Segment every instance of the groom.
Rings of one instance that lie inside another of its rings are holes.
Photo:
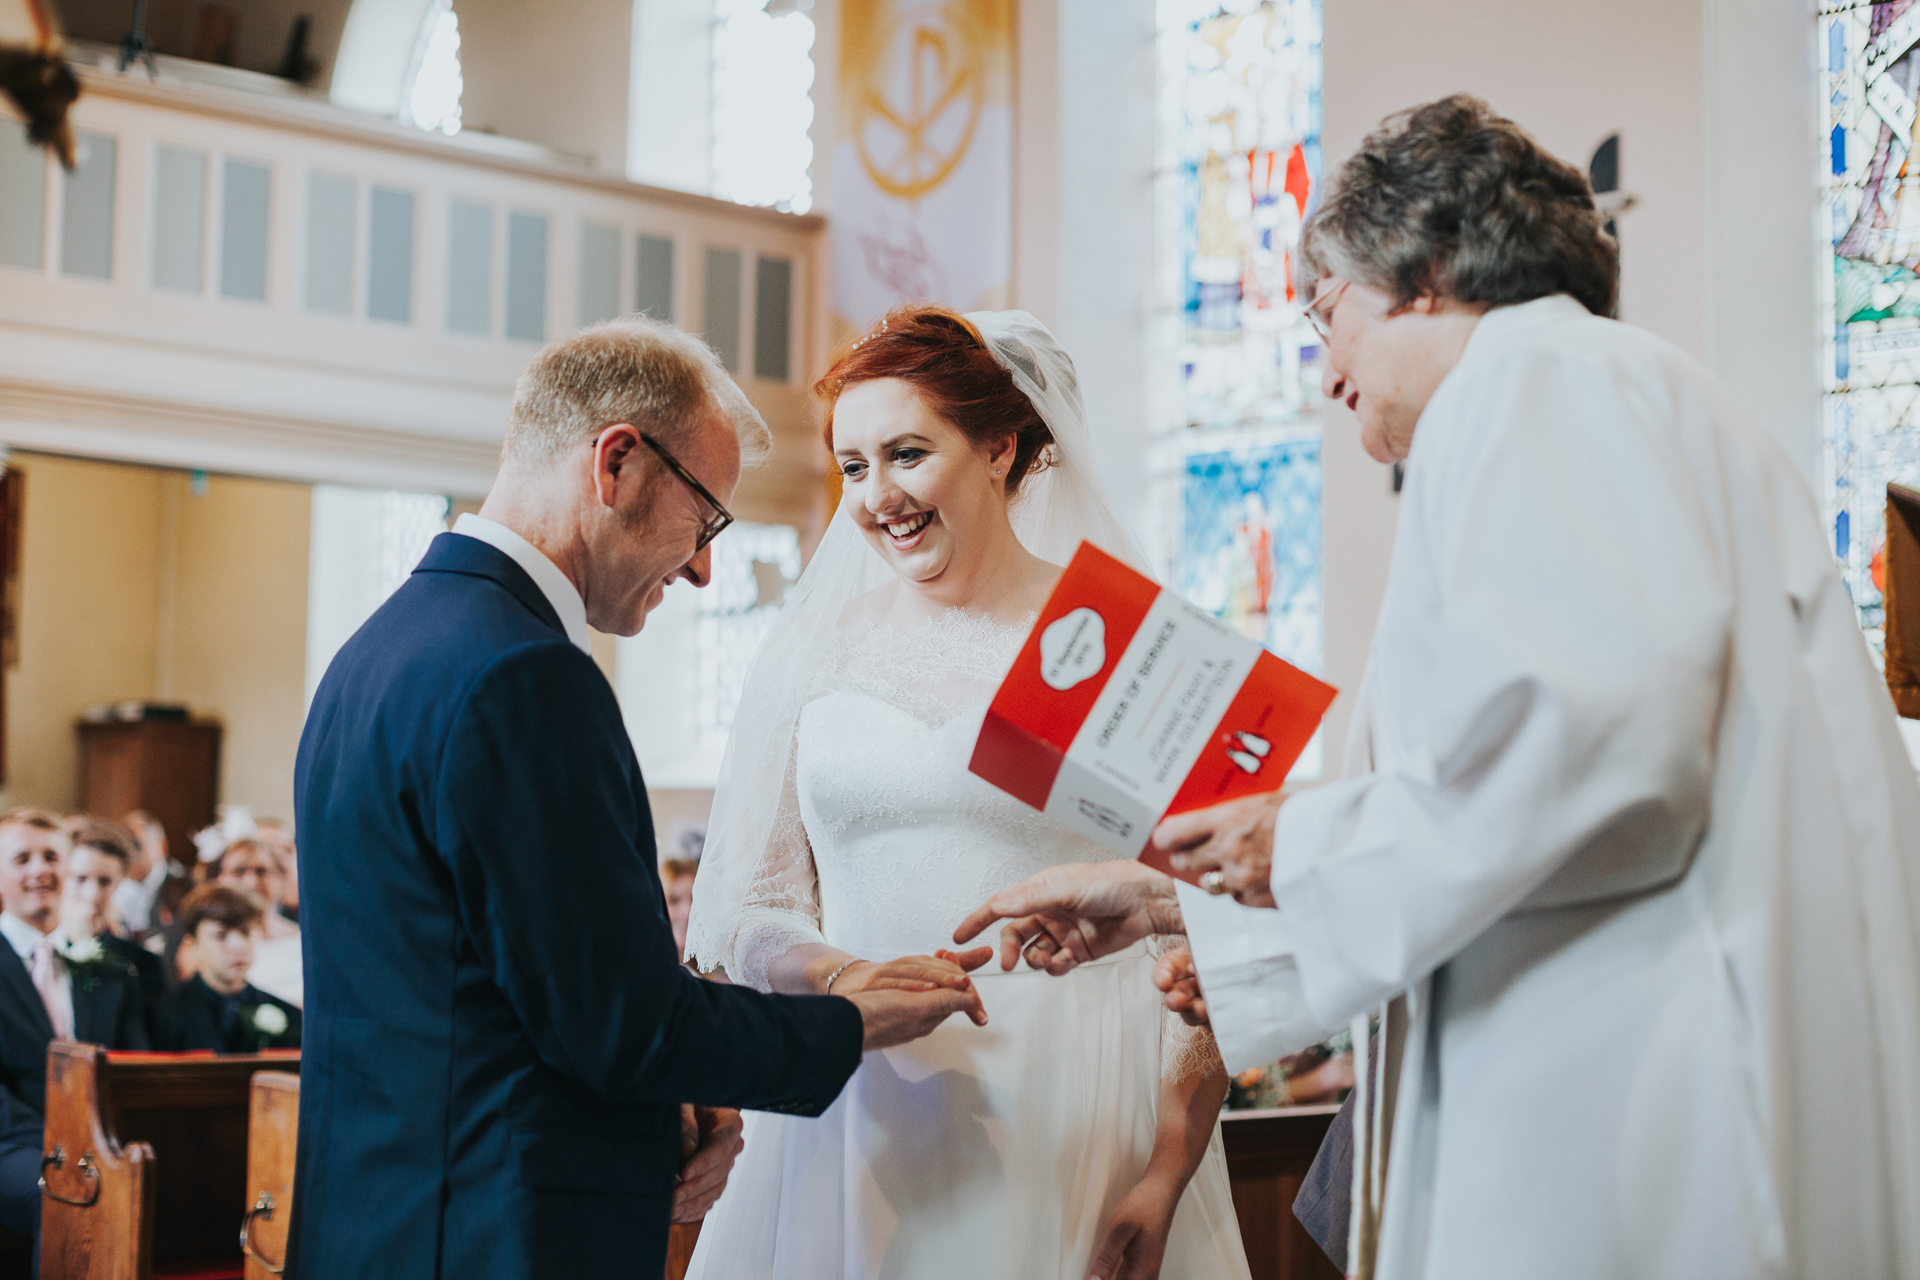
[[[590,655],[588,627],[632,635],[676,578],[703,587],[743,460],[766,452],[768,430],[703,345],[669,326],[638,320],[599,326],[552,345],[535,358],[518,385],[497,482],[482,509],[436,539],[412,576],[339,652],[316,694],[300,747],[296,781],[306,978],[305,1058],[287,1274],[321,1280],[662,1274],[669,1218],[695,1221],[717,1197],[741,1144],[736,1106],[817,1116],[832,1102],[866,1050],[908,1042],[980,1002],[965,979],[838,997],[780,997],[698,979],[679,966],[656,863],[646,791],[612,691]]]

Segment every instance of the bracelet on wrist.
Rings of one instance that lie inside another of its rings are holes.
[[[843,974],[849,967],[858,962],[856,958],[850,958],[833,971],[827,978],[823,988],[823,994],[831,994],[831,988],[835,980]]]

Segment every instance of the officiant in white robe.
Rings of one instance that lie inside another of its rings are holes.
[[[1058,872],[998,896],[962,929],[1008,915],[1013,946],[1057,971],[1140,930],[1185,924],[1193,952],[1162,963],[1170,1003],[1210,1020],[1230,1071],[1300,1049],[1395,998],[1386,1131],[1368,1144],[1387,1152],[1374,1275],[1529,1280],[1920,1276],[1920,789],[1802,476],[1702,367],[1668,342],[1611,319],[1613,250],[1579,175],[1475,100],[1455,97],[1390,120],[1341,171],[1306,228],[1304,288],[1329,343],[1328,392],[1356,409],[1370,453],[1407,463],[1390,577],[1354,723],[1361,737],[1344,781],[1168,821],[1156,836],[1254,907],[1168,884],[1143,870]]]

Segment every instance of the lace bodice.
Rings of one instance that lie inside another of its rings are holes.
[[[831,945],[866,959],[883,959],[950,946],[953,927],[988,896],[1053,865],[1111,857],[1101,846],[1069,832],[965,770],[985,706],[932,727],[895,705],[863,692],[845,690],[810,703],[801,717],[797,770],[800,811],[811,843],[818,881],[822,934]]]
[[[914,633],[868,623],[849,630],[844,643],[814,681],[798,721],[787,789],[765,863],[750,895],[733,948],[735,980],[768,989],[767,968],[778,955],[797,944],[822,942],[863,959],[882,960],[949,947],[954,926],[992,893],[1057,864],[1111,860],[1115,853],[1056,824],[967,770],[984,712],[1031,623],[1011,627],[953,609]],[[1169,1045],[1183,1072],[1199,1048],[1183,1029]]]

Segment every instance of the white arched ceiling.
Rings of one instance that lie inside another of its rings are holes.
[[[427,12],[434,0],[352,0],[335,63],[329,92],[332,103],[355,110],[390,117],[399,115],[412,56]]]

